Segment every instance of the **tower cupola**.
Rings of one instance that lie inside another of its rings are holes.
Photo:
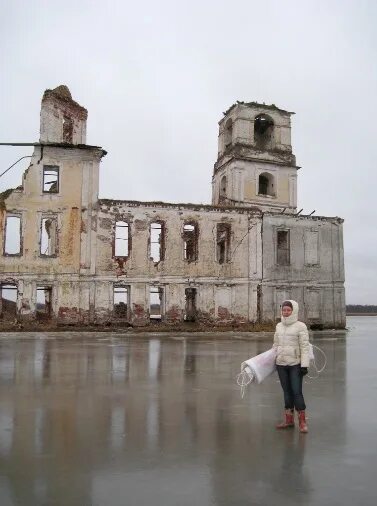
[[[264,210],[274,210],[280,212],[284,207],[288,211],[295,212],[297,205],[296,187],[297,169],[295,157],[292,152],[291,139],[291,117],[294,113],[280,109],[274,105],[259,104],[255,102],[237,102],[224,113],[224,117],[219,123],[218,158],[214,167],[212,203],[218,205],[257,206]]]

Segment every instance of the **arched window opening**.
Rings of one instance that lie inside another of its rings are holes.
[[[57,236],[58,230],[57,217],[42,218],[41,224],[40,247],[40,255],[45,256],[56,256],[57,250]]]
[[[233,123],[231,118],[229,118],[226,122],[225,124],[224,141],[225,148],[232,144],[233,130]]]
[[[150,258],[153,262],[157,263],[164,259],[165,253],[165,222],[157,221],[150,224]]]
[[[277,265],[290,265],[290,235],[289,230],[277,230]]]
[[[5,226],[4,250],[3,251],[5,256],[16,255],[22,255],[22,231],[21,216],[10,215],[6,217]]]
[[[260,114],[255,118],[254,123],[254,141],[257,147],[264,149],[272,148],[272,137],[274,124],[272,119],[268,115],[264,114]]]
[[[184,254],[184,260],[188,262],[198,261],[198,241],[199,231],[198,226],[196,222],[188,222],[184,224],[182,238],[183,236]]]
[[[274,181],[274,179],[272,175],[268,173],[264,173],[259,175],[258,184],[258,194],[261,195],[265,196],[267,195],[271,196],[275,196]]]
[[[117,221],[115,224],[115,240],[114,257],[129,257],[129,223],[122,221]]]
[[[216,240],[217,250],[216,254],[218,263],[221,264],[226,263],[230,261],[230,249],[231,229],[231,225],[228,223],[218,223],[216,231]]]
[[[220,185],[220,197],[221,197],[225,198],[226,196],[227,181],[227,177],[225,175],[221,178]]]

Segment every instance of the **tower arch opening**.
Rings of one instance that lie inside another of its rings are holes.
[[[220,199],[221,200],[226,198],[227,182],[227,178],[226,175],[224,175],[221,177],[220,184],[220,189],[219,193]]]
[[[225,148],[226,148],[232,144],[233,130],[233,123],[232,118],[228,118],[228,119],[225,124],[224,137],[224,144]]]
[[[275,196],[275,191],[274,176],[269,173],[265,172],[261,174],[260,174],[258,178],[258,195],[265,196]]]
[[[254,122],[254,142],[257,147],[261,149],[271,149],[272,147],[274,123],[271,117],[266,114],[262,113],[255,117]]]

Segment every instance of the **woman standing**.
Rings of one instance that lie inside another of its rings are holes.
[[[285,410],[285,420],[281,423],[277,425],[276,429],[282,429],[294,427],[294,407],[298,413],[299,427],[300,432],[307,433],[308,431],[305,412],[306,407],[302,391],[302,386],[303,376],[308,373],[309,361],[309,339],[307,327],[303,322],[298,321],[298,303],[292,300],[287,300],[282,303],[281,320],[276,327],[273,348],[277,351],[276,364],[281,385],[284,392]]]

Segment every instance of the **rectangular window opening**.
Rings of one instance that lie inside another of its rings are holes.
[[[55,256],[57,252],[57,219],[49,217],[50,218],[42,218],[41,225],[40,253],[43,256]]]
[[[153,321],[161,321],[162,319],[162,295],[163,293],[162,288],[158,287],[150,287],[150,320]]]
[[[64,117],[63,122],[63,142],[68,143],[72,143],[73,141],[73,122],[72,118],[66,117]]]
[[[129,223],[122,221],[118,221],[115,225],[115,257],[129,257]]]
[[[114,316],[118,318],[124,319],[128,319],[129,296],[129,288],[124,286],[114,286],[113,292],[114,312]]]
[[[160,222],[155,222],[150,225],[150,258],[156,263],[164,259],[164,224]]]
[[[18,294],[17,285],[9,284],[5,284],[0,286],[1,297],[0,298],[0,313],[1,317],[5,320],[14,320],[17,315],[17,296]]]
[[[36,314],[38,319],[45,320],[51,318],[52,312],[51,307],[52,309],[52,287],[41,286],[37,286]]]
[[[59,193],[59,167],[53,166],[43,166],[43,193]]]
[[[290,265],[290,238],[289,231],[285,230],[278,230],[277,233],[277,265]]]
[[[196,261],[198,258],[198,226],[194,223],[188,223],[184,224],[183,231],[184,253],[184,259],[188,262]]]
[[[7,255],[21,255],[21,218],[18,216],[7,216],[6,220],[5,229],[4,254]]]
[[[230,224],[225,223],[217,224],[217,232],[216,236],[217,248],[217,260],[219,264],[226,263],[230,261],[230,244],[231,228]]]
[[[195,322],[197,319],[196,300],[197,292],[196,288],[186,288],[185,291],[185,309],[184,320],[188,322]]]

